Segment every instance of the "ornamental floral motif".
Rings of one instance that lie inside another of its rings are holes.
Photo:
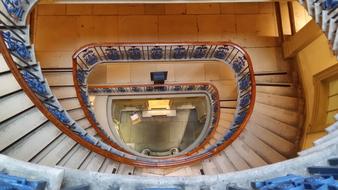
[[[200,46],[202,47],[198,47],[194,50],[193,54],[193,58],[202,58],[206,56],[208,48],[205,46]]]
[[[246,95],[240,99],[240,105],[242,108],[247,106],[250,102],[251,96],[252,95],[248,94]]]
[[[118,60],[120,59],[120,55],[118,50],[114,48],[109,48],[105,49],[105,52],[107,59],[114,60]]]
[[[180,59],[185,58],[186,54],[186,49],[184,47],[180,46],[179,46],[175,48],[174,47],[173,54],[173,58],[176,59]]]
[[[85,105],[89,106],[90,104],[89,105],[89,100],[87,95],[85,91],[81,90],[80,91],[80,95],[82,99],[83,100]]]
[[[132,48],[128,49],[127,54],[128,52],[128,57],[133,60],[137,60],[141,59],[141,51],[140,49],[135,47],[130,47]]]
[[[186,88],[187,91],[191,91],[195,89],[195,88],[196,87],[191,85]]]
[[[132,87],[131,91],[132,90],[134,92],[141,92],[143,90],[141,88],[137,87]]]
[[[150,86],[147,86],[146,89],[147,93],[148,92],[154,91],[154,88]]]
[[[8,46],[8,49],[13,52],[14,52],[20,57],[25,60],[29,60],[31,59],[31,55],[30,52],[24,43],[12,37],[10,32],[4,32],[3,35],[3,37],[5,41]]]
[[[154,59],[162,59],[163,57],[163,49],[161,47],[157,46],[155,46],[155,47],[151,49],[151,58]]]
[[[69,127],[75,134],[76,134],[80,136],[84,136],[82,135],[86,134],[86,131],[85,131],[79,126],[75,123],[73,124]]]
[[[232,67],[236,73],[238,73],[242,70],[245,65],[245,58],[243,57],[237,57],[233,62]]]
[[[70,123],[70,120],[69,119],[64,112],[65,111],[61,111],[56,108],[49,106],[47,106],[47,108],[49,111],[50,112],[60,121],[65,124],[66,124]]]
[[[248,88],[250,84],[250,79],[249,75],[245,75],[247,76],[244,76],[240,82],[239,86],[240,88],[240,90],[244,90]]]
[[[240,113],[236,116],[234,123],[234,125],[238,125],[242,123],[246,115],[246,111],[244,111]]]
[[[334,9],[338,7],[338,1],[336,0],[327,0],[323,2],[323,9]]]
[[[5,8],[9,15],[16,19],[21,21],[23,16],[23,14],[25,11],[22,5],[22,4],[21,0],[2,0],[2,2]]]
[[[95,145],[97,144],[97,139],[96,139],[93,137],[87,134],[83,135],[82,134],[82,138],[89,143]]]
[[[216,58],[221,59],[225,59],[226,55],[228,54],[229,48],[225,46],[226,47],[217,47],[219,48],[215,51],[214,56]]]
[[[77,78],[80,83],[81,84],[85,84],[86,75],[87,75],[86,71],[82,70],[83,69],[78,69],[77,72]]]
[[[205,92],[208,88],[208,85],[202,85],[197,88],[200,90],[205,90]]]
[[[126,89],[121,87],[118,87],[117,91],[122,93],[127,91],[126,90]]]
[[[174,91],[181,91],[182,90],[182,86],[175,86],[174,89]]]
[[[234,133],[235,131],[231,129],[230,129],[224,137],[223,140],[225,141],[230,139]]]
[[[96,62],[97,64],[98,58],[94,52],[93,50],[89,50],[85,52],[82,56],[86,63],[90,65],[94,65]]]
[[[27,83],[28,85],[33,91],[41,96],[47,96],[48,94],[48,92],[44,84],[37,78],[28,72],[29,71],[24,70],[22,73],[22,75],[24,79]]]

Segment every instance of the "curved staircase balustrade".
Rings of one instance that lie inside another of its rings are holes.
[[[334,0],[317,0],[319,1],[309,0],[298,0],[299,3],[304,6],[304,7],[308,12],[310,16],[314,18],[315,22],[321,27],[321,29],[325,34],[327,38],[328,39],[333,51],[337,54],[338,48],[338,31],[337,33],[338,27],[337,23],[338,17],[337,19],[338,9],[338,1]]]
[[[208,142],[213,135],[211,133],[213,129],[217,127],[220,117],[220,109],[219,94],[217,88],[213,84],[209,83],[175,83],[173,84],[159,84],[155,85],[151,84],[120,85],[93,85],[88,87],[88,94],[93,95],[107,95],[111,96],[132,95],[150,95],[180,94],[199,94],[203,93],[208,97],[210,106],[210,117],[209,122],[204,125],[207,126],[207,131],[202,134],[204,141],[204,143]],[[96,122],[95,115],[92,109],[87,106],[89,112]],[[170,157],[181,157],[192,153],[188,153],[184,154],[185,155],[179,154]],[[139,156],[147,156],[145,155],[136,153]],[[128,152],[135,152],[132,150],[128,150]],[[156,157],[162,159],[165,157]],[[199,146],[206,146],[203,144]],[[210,139],[204,139],[208,137]],[[241,107],[248,106],[245,105]]]
[[[25,23],[30,12],[35,5],[38,1],[39,0],[1,0],[1,2],[5,9],[3,10],[7,12],[7,14],[3,13],[5,12],[0,11],[0,14],[1,16],[6,18],[6,22],[1,22],[6,26],[10,26],[7,24],[20,25],[25,25]]]
[[[253,72],[243,72],[246,71],[253,71],[250,59],[248,55],[244,50],[235,48],[237,45],[226,43],[233,45],[230,52],[229,47],[224,45],[217,47],[217,45],[210,46],[208,52],[206,47],[197,47],[191,58],[198,59],[209,54],[211,48],[214,48],[212,53],[215,59],[220,59],[231,58],[231,62],[238,59],[237,55],[242,53],[243,61],[249,65],[242,69],[241,73],[237,73],[237,75],[247,74],[240,78],[241,91],[247,86],[246,93],[252,95],[252,100],[248,106],[248,110],[243,112],[235,121],[236,127],[231,128],[231,133],[224,137],[224,143],[218,143],[199,153],[185,158],[179,158],[175,160],[166,160],[162,162],[158,160],[149,160],[141,159],[129,154],[124,153],[111,147],[94,137],[90,135],[76,123],[62,107],[58,101],[53,95],[47,83],[43,77],[40,66],[36,63],[34,52],[34,47],[30,46],[29,37],[28,33],[23,33],[22,37],[16,33],[16,28],[20,28],[17,24],[23,24],[10,14],[4,18],[9,20],[1,23],[11,23],[12,25],[1,32],[1,40],[0,44],[3,55],[11,71],[24,91],[40,111],[57,127],[65,134],[86,148],[101,155],[126,164],[144,167],[149,167],[153,166],[166,167],[183,165],[194,162],[200,161],[220,152],[236,138],[244,128],[253,109],[255,93],[255,84]],[[184,47],[178,46],[174,51],[172,57],[176,59],[187,58],[188,54]],[[142,56],[136,47],[132,47],[128,52],[128,58],[135,60]],[[159,48],[154,48],[152,58],[159,59],[161,54]],[[91,57],[92,52],[88,52],[88,63],[94,64],[95,57]],[[28,49],[31,54],[31,61],[26,55],[18,52],[24,52]],[[116,59],[115,53],[107,54],[109,59]],[[25,12],[28,13],[32,7],[37,1],[33,2],[27,8]],[[10,36],[3,33],[10,32]],[[5,36],[7,39],[7,44],[5,41]],[[236,61],[232,62],[237,65]],[[235,55],[231,54],[235,51]],[[15,47],[15,50],[10,48]],[[21,45],[24,43],[25,47]],[[16,45],[13,46],[12,42]]]
[[[92,126],[95,126],[102,139],[107,143],[108,138],[100,135],[107,134],[95,125],[98,124],[89,102],[88,93],[87,78],[95,66],[102,63],[127,62],[150,61],[195,61],[197,60],[202,61],[219,60],[233,68],[238,84],[238,99],[241,103],[237,107],[235,119],[231,126],[229,131],[224,137],[222,142],[217,142],[217,145],[212,145],[206,149],[211,150],[223,144],[229,145],[234,139],[230,138],[233,136],[237,137],[244,128],[239,127],[246,118],[247,121],[252,112],[255,99],[255,80],[251,61],[249,56],[239,45],[229,42],[200,42],[198,43],[181,44],[175,43],[140,43],[136,44],[118,43],[90,44],[79,49],[73,56],[73,79],[75,87],[80,104]],[[197,152],[202,150],[216,131],[216,126],[202,144],[187,154],[190,156]],[[238,128],[242,129],[237,133]],[[225,142],[229,140],[230,143]]]
[[[21,61],[26,59],[21,57],[8,49],[10,45],[5,43],[3,32],[1,32],[1,43],[0,41],[1,51],[10,69],[20,85],[33,102],[48,119],[64,133],[83,146],[96,153],[120,162],[141,167],[166,167],[182,165],[203,160],[221,151],[235,139],[245,127],[253,108],[254,101],[251,101],[246,111],[243,111],[235,121],[235,127],[231,128],[229,133],[224,138],[222,143],[218,143],[202,151],[197,154],[181,158],[164,160],[159,160],[139,158],[133,155],[127,154],[111,147],[94,137],[90,135],[75,122],[61,106],[56,98],[52,94],[47,83],[43,78],[40,68],[34,70],[29,67],[23,67]],[[245,71],[252,71],[252,65],[250,64],[238,74],[242,74],[240,80],[241,92],[239,95],[240,99],[245,93],[255,97],[254,90],[254,82],[253,73],[249,73],[253,80],[250,84],[248,72],[242,72]],[[35,78],[35,82],[26,81],[23,75],[26,71],[31,74],[32,78]],[[40,94],[37,87],[45,88],[49,92],[47,97]],[[244,54],[247,60],[251,60],[244,51],[237,50],[236,55],[240,52]],[[21,59],[14,61],[15,55]],[[31,62],[33,61],[26,60],[26,62]],[[247,85],[247,89],[243,88]],[[232,56],[236,61],[235,56]],[[27,84],[32,83],[31,86]],[[247,90],[244,93],[243,90]],[[223,54],[225,57],[225,52]]]
[[[306,163],[310,163],[309,160],[314,158],[316,163],[322,161],[322,157],[326,158],[331,155],[336,154],[336,151],[325,154],[328,145],[336,145],[338,140],[332,140],[322,144],[326,146],[319,146],[309,149],[317,151],[308,156],[304,156],[301,158],[297,158],[281,163],[271,165],[271,167],[266,167],[258,168],[259,171],[266,169],[265,172],[258,172],[254,175],[251,175],[253,171],[248,171],[238,172],[234,175],[228,174],[212,179],[208,177],[203,180],[198,179],[204,184],[207,182],[211,187],[210,181],[217,185],[223,185],[222,188],[224,188],[223,180],[227,179],[232,181],[237,179],[240,183],[244,184],[248,178],[253,178],[258,179],[256,174],[260,174],[260,179],[263,176],[275,176],[273,168],[280,167],[285,163],[290,165],[294,163],[293,168],[297,168],[302,174]],[[0,47],[1,51],[4,55],[6,62],[10,64],[11,70],[22,87],[36,105],[54,124],[58,124],[59,129],[64,124],[51,114],[39,98],[42,98],[35,93],[26,83],[25,79],[23,79],[20,72],[17,67],[21,70],[33,74],[32,77],[27,77],[35,80],[35,84],[43,83],[43,85],[49,91],[48,86],[41,76],[40,77],[41,72],[38,72],[40,68],[39,66],[31,62],[25,66],[26,61],[12,53],[10,54],[2,38],[0,40]],[[321,23],[324,28],[322,28],[326,33],[334,50],[336,51],[338,46],[338,33],[336,32],[337,28],[335,12],[337,11],[337,6],[335,5],[333,0],[324,0],[316,1],[308,0],[305,5],[304,0],[299,0],[313,17],[315,11],[320,15],[314,18],[316,18],[325,20]],[[84,141],[80,137],[74,136],[73,140],[79,140],[80,144],[84,145],[88,145],[87,148],[90,147],[97,150],[98,148]],[[8,22],[15,26],[21,23],[14,16],[10,15],[13,19]],[[239,173],[246,173],[250,172],[250,176],[245,176],[242,178],[237,177]],[[71,136],[72,132],[66,128],[62,130],[68,135]],[[1,17],[9,18],[7,15],[0,11]],[[289,171],[293,171],[292,167],[284,167]],[[21,64],[14,65],[13,59]],[[37,0],[31,0],[31,5],[37,2]],[[31,7],[25,9],[25,13],[28,13]],[[86,179],[87,180],[95,180],[97,183],[97,178]],[[63,115],[63,112],[59,110],[58,114]],[[137,181],[144,180],[144,178],[141,178]],[[188,182],[195,181],[193,180],[187,180]],[[79,174],[75,176],[79,179]],[[303,162],[304,158],[308,161]],[[14,30],[12,34],[16,35]],[[8,26],[6,21],[5,27]],[[9,1],[1,1],[5,3]],[[77,174],[82,173],[83,172],[77,172]],[[216,180],[221,183],[216,183]],[[324,10],[322,14],[319,13]],[[314,10],[314,7],[318,8]],[[329,17],[327,13],[330,13]],[[26,21],[24,17],[23,21]],[[10,27],[6,28],[10,30]],[[22,31],[25,36],[26,34]],[[16,37],[20,39],[17,35]],[[178,179],[173,179],[178,181]]]

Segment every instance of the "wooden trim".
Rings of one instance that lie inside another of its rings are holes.
[[[338,64],[336,64],[318,73],[313,77],[314,91],[314,101],[312,115],[313,116],[311,120],[310,127],[306,132],[306,134],[310,132],[319,132],[317,131],[313,131],[312,126],[321,126],[325,127],[326,125],[327,111],[328,106],[329,88],[329,82],[334,78],[338,78]]]
[[[287,3],[289,16],[290,26],[291,31],[291,35],[295,35],[296,33],[295,18],[294,12],[293,1],[288,1]]]
[[[287,39],[282,45],[283,50],[284,58],[291,58],[295,56],[297,56],[295,55],[306,47],[321,35],[324,33],[322,31],[313,19],[310,22],[306,24],[303,28],[294,35]]]
[[[280,2],[276,2],[274,3],[275,11],[276,19],[278,34],[280,41],[280,42],[284,42],[285,37],[284,39],[283,25],[282,20],[281,9]]]

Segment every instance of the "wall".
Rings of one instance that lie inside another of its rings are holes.
[[[211,41],[232,41],[246,48],[255,63],[254,70],[261,71],[277,70],[277,68],[284,68],[284,63],[281,59],[281,53],[277,37],[278,35],[273,3],[236,3],[238,4],[229,3],[225,4],[215,3],[213,4],[162,4],[108,5],[66,5],[62,4],[38,5],[36,13],[37,14],[35,28],[34,41],[37,55],[42,67],[71,67],[71,56],[75,50],[86,44],[96,42],[171,42],[176,41],[180,42]]]
[[[324,130],[325,126],[312,125],[311,122],[312,117],[317,117],[312,114],[314,107],[314,92],[313,76],[317,74],[333,65],[337,64],[336,58],[330,48],[327,39],[324,34],[322,34],[304,49],[298,53],[297,58],[297,64],[301,76],[304,94],[306,105],[305,113],[306,117],[304,125],[305,131],[305,135],[304,139],[303,148],[311,146],[312,142],[317,139],[324,135],[325,135]]]
[[[112,131],[109,126],[108,122],[108,118],[111,118],[107,116],[107,106],[108,96],[95,96],[94,105],[94,110],[96,117],[96,118],[100,124],[101,127],[107,132],[109,136],[113,137],[114,136]]]
[[[326,123],[329,125],[333,124],[336,120],[334,118],[335,114],[337,114],[338,112],[338,76],[336,76],[336,79],[335,79],[330,82],[329,83],[329,92],[327,114],[328,112],[327,117]]]
[[[297,32],[305,26],[312,18],[304,8],[302,5],[295,1],[290,1],[292,2],[294,18],[295,24],[294,22],[296,32]],[[281,12],[282,17],[282,21],[283,31],[284,35],[291,35],[290,19],[289,17],[288,2],[286,1],[284,2],[280,2]]]

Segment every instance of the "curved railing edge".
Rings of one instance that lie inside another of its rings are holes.
[[[217,110],[221,110],[220,109],[219,92],[215,85],[211,84],[213,83],[203,82],[199,82],[195,83],[169,83],[161,85],[147,84],[137,84],[131,85],[127,84],[121,85],[99,85],[89,86],[88,84],[88,89],[95,88],[99,88],[103,89],[108,88],[127,87],[140,86],[151,86],[155,87],[164,86],[171,86],[190,85],[207,85],[212,87],[212,88],[215,92],[216,96],[217,104],[216,103]],[[218,125],[220,118],[220,113],[221,112],[217,111],[216,116],[217,120],[216,120],[215,124],[212,124],[212,120],[208,121],[211,123],[210,125],[212,129],[214,129],[218,127]],[[210,134],[205,138],[210,138],[208,139],[203,140],[203,143],[198,146],[205,146],[205,145],[214,135],[214,134]],[[191,153],[186,153],[182,155],[172,156],[169,158],[175,158],[191,155]],[[209,100],[212,101],[212,98],[210,92],[208,92],[207,89],[205,93],[209,94]],[[196,93],[197,92],[186,91],[186,94]],[[158,159],[165,159],[165,157],[155,157]],[[141,93],[137,95],[143,95],[148,93]],[[157,93],[159,94],[166,94],[164,93]],[[214,132],[215,134],[216,130],[214,130]],[[211,112],[214,112],[212,109]],[[156,94],[156,93],[154,94],[155,96]],[[212,102],[209,103],[212,104]]]
[[[116,45],[117,46],[125,45],[123,46],[132,46],[134,47],[140,44],[141,45],[151,44],[152,46],[169,44],[174,45],[172,44],[177,44],[207,45],[231,45],[237,48],[247,59],[249,69],[250,77],[251,85],[250,83],[251,89],[251,94],[250,103],[248,106],[249,108],[244,119],[233,135],[220,146],[219,146],[211,151],[215,152],[207,157],[209,157],[222,151],[226,147],[230,145],[241,133],[244,129],[248,122],[252,114],[254,107],[256,96],[256,84],[255,79],[254,72],[251,59],[248,53],[241,47],[239,45],[232,42],[206,42],[186,43],[178,42],[162,43],[141,42],[137,43],[93,43],[82,46],[79,50],[75,51],[72,57],[73,67],[73,78],[75,86],[77,93],[78,99],[82,101],[81,108],[87,110],[89,116],[89,112],[87,107],[81,97],[79,84],[77,78],[77,60],[76,60],[80,53],[84,51],[89,48],[94,48],[99,45],[101,46],[105,45],[110,46]],[[208,142],[212,137],[216,131],[216,127],[207,139],[208,141],[202,142],[203,146],[200,146],[189,153],[187,153],[187,156],[190,156],[195,153],[202,149]],[[224,61],[216,59],[219,61],[226,63]],[[237,95],[240,96],[240,94]]]

